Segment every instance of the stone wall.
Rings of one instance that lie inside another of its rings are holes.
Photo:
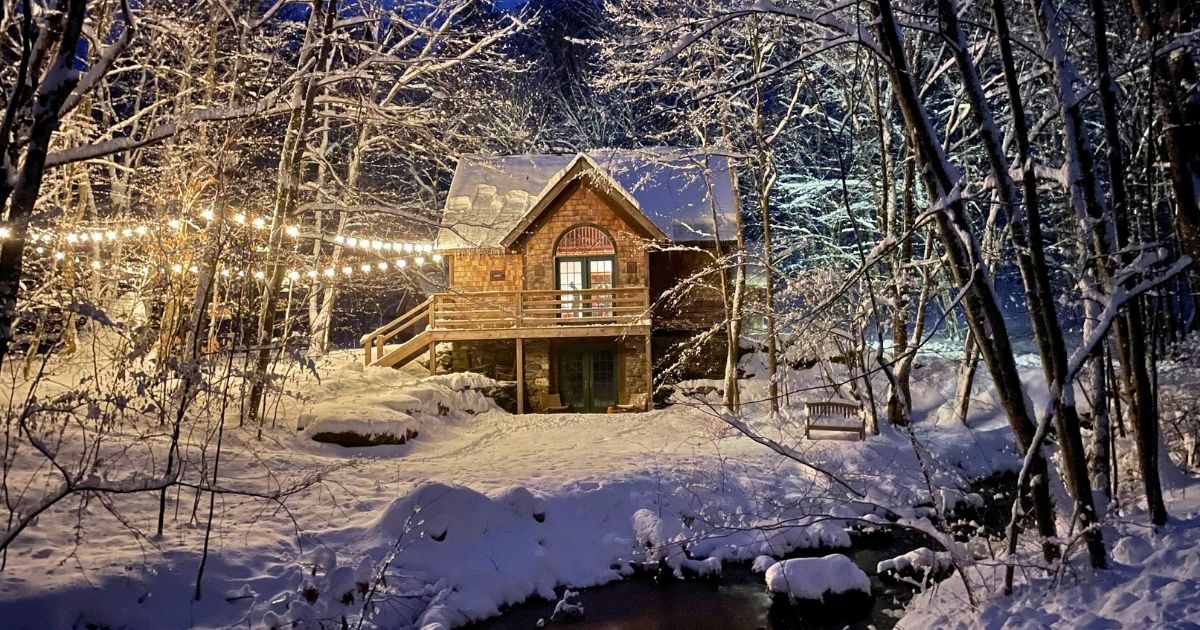
[[[468,371],[479,372],[493,378],[497,377],[497,367],[506,372],[512,371],[515,364],[515,341],[511,340],[460,341],[452,342],[450,370],[456,372],[464,372]],[[516,372],[511,372],[514,377]]]
[[[525,390],[527,402],[534,404],[525,408],[535,411],[539,410],[536,405],[541,396],[551,392],[551,372],[554,366],[551,361],[550,344],[549,339],[534,339],[524,341],[524,362]]]
[[[559,238],[568,230],[579,225],[592,225],[602,228],[613,239],[616,252],[616,286],[646,286],[648,275],[648,263],[643,238],[637,234],[606,197],[607,193],[600,192],[585,180],[571,185],[541,216],[527,232],[523,242],[519,244],[524,254],[524,288],[531,290],[549,290],[555,288],[554,250]]]
[[[633,394],[648,393],[647,384],[647,372],[649,368],[647,364],[645,339],[641,337],[628,337],[618,342],[618,370],[622,376],[619,382],[619,401],[623,404],[627,404]]]

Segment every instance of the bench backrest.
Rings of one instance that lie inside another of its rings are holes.
[[[827,417],[854,418],[859,417],[862,409],[860,405],[852,403],[829,401],[824,402],[806,402],[805,404],[809,417],[818,417],[822,416]]]

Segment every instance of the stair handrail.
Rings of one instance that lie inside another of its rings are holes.
[[[382,357],[384,344],[401,331],[417,323],[419,319],[425,317],[435,297],[431,296],[418,305],[382,326],[360,337],[360,343],[364,351],[364,365],[370,365],[376,359]],[[378,349],[379,357],[373,357],[373,347]]]

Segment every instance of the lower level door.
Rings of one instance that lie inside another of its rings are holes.
[[[590,412],[602,412],[617,402],[616,363],[615,348],[600,346],[575,346],[560,349],[558,355],[559,392],[563,405],[570,405],[573,411]]]

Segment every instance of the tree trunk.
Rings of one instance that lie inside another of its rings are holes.
[[[1079,516],[1093,566],[1103,568],[1107,563],[1102,534],[1096,525],[1096,515],[1078,415],[1073,399],[1073,385],[1067,380],[1068,360],[1063,336],[1051,292],[1049,272],[1045,262],[1043,242],[1030,239],[1027,217],[1021,209],[1017,186],[1010,173],[1008,161],[1003,151],[1003,141],[973,61],[970,57],[965,35],[960,25],[955,0],[937,0],[943,31],[962,77],[965,91],[987,155],[1003,209],[1006,214],[1029,309],[1032,327],[1039,348],[1045,377],[1052,392],[1057,388],[1060,393],[1055,400],[1054,417],[1063,455],[1062,460],[1063,475],[1078,507]],[[1015,125],[1020,128],[1018,143],[1023,163],[1030,164],[1028,140],[1023,121],[1024,112],[1020,102],[1019,84],[1008,80],[1010,97],[1014,96],[1014,117],[1023,120]],[[1026,190],[1034,206],[1038,205],[1036,189]],[[1005,63],[1005,77],[1011,76],[1008,70],[1011,64]],[[1006,33],[1000,36],[1007,43]]]
[[[337,0],[329,0],[327,5],[321,0],[313,0],[304,47],[310,54],[300,56],[298,68],[310,68],[306,80],[297,82],[292,95],[292,109],[279,160],[277,192],[270,225],[270,244],[268,250],[271,265],[263,295],[258,328],[256,358],[247,410],[250,420],[259,419],[276,329],[278,304],[285,268],[280,259],[283,233],[283,222],[293,216],[298,206],[304,140],[311,126],[314,101],[319,90],[319,76],[326,66],[331,50],[331,34],[337,15]]]
[[[931,198],[940,208],[935,215],[935,224],[945,249],[951,274],[963,294],[962,302],[968,325],[979,345],[981,355],[990,372],[1003,408],[1022,452],[1031,447],[1036,430],[1016,364],[1004,319],[983,263],[981,252],[973,233],[962,196],[963,183],[960,171],[951,165],[916,88],[905,57],[902,38],[889,0],[881,0],[877,5],[879,18],[875,28],[889,63],[890,83],[907,128],[917,148],[924,166],[922,174]],[[1046,555],[1052,557],[1058,552],[1050,540],[1055,536],[1055,525],[1049,492],[1046,461],[1040,452],[1030,453],[1030,480],[1036,517]]]

